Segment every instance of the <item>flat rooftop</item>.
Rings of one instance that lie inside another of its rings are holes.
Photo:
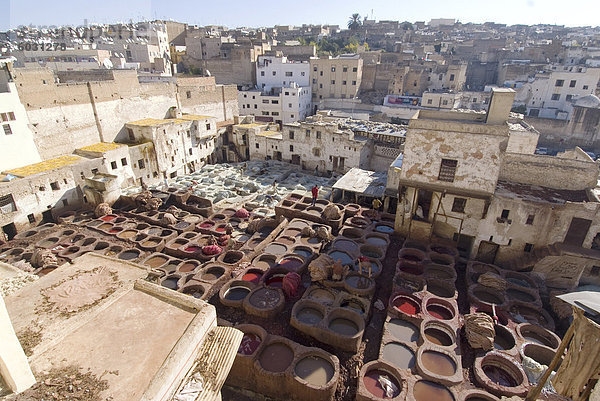
[[[74,164],[82,160],[82,158],[78,156],[72,155],[66,155],[62,156],[37,163],[13,169],[5,171],[4,173],[13,175],[19,177],[24,177],[46,172]]]
[[[122,144],[101,142],[99,143],[83,147],[78,149],[78,150],[94,152],[104,152],[116,149],[122,146],[127,146]]]
[[[585,190],[562,190],[533,185],[506,181],[498,181],[496,188],[495,195],[507,198],[520,199],[525,201],[551,203],[554,204],[564,204],[568,202],[585,202],[589,201],[587,194]]]
[[[365,195],[379,198],[384,196],[387,182],[387,172],[377,172],[356,168],[352,168],[334,184],[333,188]]]
[[[202,120],[213,118],[212,116],[198,115],[187,114],[177,118],[161,119],[148,118],[130,122],[126,123],[130,125],[145,126],[156,126],[164,124],[178,123],[182,123],[191,121]]]

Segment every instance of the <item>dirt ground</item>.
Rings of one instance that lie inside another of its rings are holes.
[[[275,318],[268,320],[246,315],[241,309],[226,307],[221,304],[217,294],[209,301],[217,308],[217,316],[233,324],[248,323],[260,325],[271,334],[287,337],[305,346],[318,347],[338,357],[340,362],[340,380],[338,384],[335,397],[335,401],[349,401],[355,399],[358,374],[364,363],[377,359],[383,327],[387,313],[385,309],[381,312],[371,305],[371,315],[365,330],[360,348],[356,354],[339,350],[327,344],[322,343],[292,327],[289,323],[294,302],[287,302],[284,311]],[[386,307],[391,291],[391,285],[395,272],[395,268],[397,261],[397,255],[403,241],[402,237],[390,237],[391,242],[384,260],[382,273],[376,280],[377,285],[375,294],[372,298],[373,303],[377,300],[381,300]],[[222,392],[222,401],[242,401],[269,400],[263,396],[227,386],[224,386]],[[311,282],[308,272],[303,275],[303,281],[305,290]],[[298,299],[302,296],[300,292]]]

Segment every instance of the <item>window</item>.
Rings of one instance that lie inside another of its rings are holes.
[[[145,163],[143,159],[139,159],[141,160],[138,160],[138,163],[139,169],[144,169],[145,167]]]
[[[319,88],[322,89],[323,88],[323,84],[319,84]]]
[[[261,114],[265,116],[268,116],[269,114],[269,112],[267,111],[262,111],[262,113]]]
[[[289,94],[288,90],[287,92],[286,90],[285,95],[288,96]]]
[[[7,194],[9,195],[1,196],[0,199],[0,212],[3,213],[8,213],[13,212],[17,210],[12,194]]]
[[[268,104],[269,102],[269,100],[267,99],[263,99],[262,102],[264,104]]]
[[[569,86],[569,87],[574,88],[576,85],[576,80],[571,80]]]
[[[68,201],[67,199],[64,199],[62,200],[63,206],[68,206]]]
[[[40,186],[39,189],[39,191],[45,191],[46,189],[46,187],[44,186]],[[83,177],[83,172],[82,174],[82,179]]]
[[[254,109],[257,109],[257,104],[254,104]]]
[[[335,72],[336,71],[336,67],[334,66],[331,67],[331,72]]]
[[[438,179],[439,181],[453,182],[454,180],[457,164],[457,160],[447,159],[442,159],[439,172]]]
[[[9,112],[8,115],[10,121],[14,121],[16,119],[15,116],[14,112]]]
[[[98,169],[94,168],[96,169],[93,169],[92,168],[91,173],[94,175],[98,174]]]
[[[314,66],[313,69],[313,71],[317,72],[318,69],[317,66]]]
[[[117,169],[117,165],[116,161],[112,161],[111,164],[111,168],[113,169]]]
[[[322,76],[323,76],[323,71],[320,71],[319,75]]]
[[[293,72],[285,72],[285,76],[287,77],[291,77],[293,76]]]
[[[259,149],[260,148],[259,143],[256,143],[255,145],[256,149]]]
[[[291,108],[292,108],[292,103],[288,103],[288,107]]]
[[[34,214],[30,214],[27,216],[29,223],[34,223],[36,220]]]
[[[321,132],[319,131],[316,132],[316,137],[317,139],[321,139]]]
[[[452,208],[452,212],[463,213],[465,208],[467,199],[463,198],[455,197],[453,203]]]
[[[534,214],[529,214],[526,220],[526,225],[533,225],[534,220],[535,216]]]
[[[357,72],[357,67],[354,67],[352,71],[355,72]]]
[[[560,99],[560,94],[552,94],[551,99],[551,100],[555,100],[556,101]]]
[[[5,124],[4,126],[3,124],[3,127],[5,135],[12,135],[12,131],[10,126],[9,124]]]
[[[192,147],[191,149],[190,147],[188,151],[190,156],[191,154],[192,156],[193,152]]]
[[[289,145],[290,152],[293,152],[294,150],[294,149],[293,145]]]
[[[305,76],[305,72],[301,72],[301,76]]]
[[[314,148],[313,151],[314,156],[319,157],[321,156],[320,149],[318,148]]]
[[[427,104],[432,104],[432,99],[428,99],[427,102]]]
[[[279,114],[279,112],[274,111],[270,114],[274,116],[278,116]]]
[[[524,252],[530,253],[533,249],[533,244],[529,243],[526,243],[524,247]]]
[[[265,76],[265,71],[261,71],[261,76]]]
[[[292,139],[293,141],[294,137],[294,131],[289,131],[289,139]]]
[[[331,80],[331,84],[334,85],[335,84],[335,80]]]
[[[58,182],[51,182],[50,185],[52,190],[59,190],[60,188]]]
[[[571,94],[567,95],[566,96],[566,101],[571,101],[573,97],[573,95],[569,95]]]
[[[562,87],[564,84],[564,80],[556,80],[555,85],[557,87]]]
[[[511,210],[505,209],[504,209],[501,214],[501,219],[508,219],[510,211]]]
[[[271,104],[277,104],[280,102],[277,100],[273,100],[272,99]]]
[[[305,136],[305,138],[310,138],[310,130],[307,130]]]
[[[206,130],[210,130],[211,129],[211,125],[212,124],[208,123],[206,125]]]
[[[344,80],[343,82],[342,80],[342,85],[346,85],[347,83],[348,82]]]
[[[127,164],[127,160],[126,158],[122,158],[121,161],[122,166],[127,166],[128,162]]]
[[[348,68],[347,67],[343,67],[343,72],[347,72],[348,70]]]
[[[443,105],[447,105],[448,104],[448,100],[443,100],[442,103]]]
[[[191,91],[186,91],[186,98],[189,99],[191,98]]]
[[[356,81],[352,81],[352,85],[355,86],[356,85]]]
[[[585,90],[589,89],[588,88],[588,85],[583,85],[582,89]]]
[[[318,83],[317,82],[317,79],[314,79],[313,77],[312,82],[314,84]]]
[[[3,122],[9,121],[8,120],[8,113],[0,113],[0,117]]]
[[[156,172],[153,172],[153,178],[157,178],[158,176],[158,172],[154,171]]]
[[[272,74],[274,76],[276,76],[276,71],[273,71]]]
[[[455,77],[455,76],[456,75],[452,74],[451,73],[449,81],[454,81]]]
[[[441,80],[443,79],[443,74],[439,74],[438,79]]]

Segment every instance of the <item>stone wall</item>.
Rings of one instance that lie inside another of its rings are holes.
[[[562,158],[555,156],[535,155],[531,155],[511,153],[506,153],[504,157],[504,162],[500,170],[499,179],[509,181],[541,186],[558,189],[573,190],[584,190],[596,186],[598,178],[598,165],[592,162]]]

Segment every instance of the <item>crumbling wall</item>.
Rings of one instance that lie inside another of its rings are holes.
[[[575,190],[582,190],[595,187],[598,179],[598,167],[595,163],[552,156],[540,155],[531,155],[510,153],[506,153],[504,157],[504,162],[500,171],[499,179],[509,181],[541,186],[558,189]]]

